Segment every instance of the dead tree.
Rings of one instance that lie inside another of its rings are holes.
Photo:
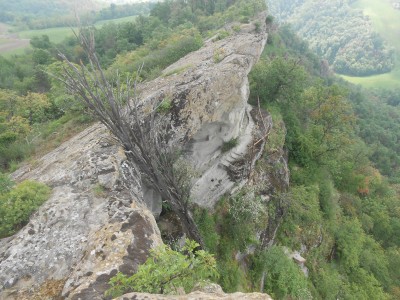
[[[177,214],[188,237],[196,241],[204,248],[204,243],[189,209],[190,185],[190,179],[185,172],[176,167],[176,163],[179,156],[178,151],[168,144],[168,133],[165,123],[157,112],[157,104],[153,103],[151,112],[144,113],[143,108],[145,103],[141,102],[137,92],[138,77],[134,80],[128,79],[122,83],[118,74],[113,82],[108,81],[95,52],[93,33],[81,30],[77,36],[88,58],[89,63],[86,67],[82,62],[78,65],[71,63],[64,54],[59,54],[65,63],[63,75],[58,77],[72,94],[76,95],[79,99],[95,116],[100,122],[104,124],[119,141],[124,148],[127,158],[137,166],[141,175],[141,180],[159,192],[164,200],[169,203],[173,211]]]

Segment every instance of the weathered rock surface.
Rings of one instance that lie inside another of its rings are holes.
[[[170,116],[172,141],[185,146],[189,159],[200,174],[195,183],[192,192],[192,199],[198,204],[205,207],[213,207],[220,196],[231,190],[236,183],[240,183],[246,176],[246,169],[257,156],[247,157],[250,148],[258,129],[250,114],[252,108],[247,103],[249,95],[249,85],[247,76],[253,66],[259,58],[266,42],[265,25],[265,16],[263,13],[260,17],[262,26],[258,34],[254,24],[242,25],[240,32],[234,32],[228,25],[226,29],[231,31],[231,35],[223,40],[215,41],[211,38],[203,48],[186,56],[166,69],[161,77],[143,86],[141,90],[141,97],[148,103],[160,102],[166,99],[170,100],[172,105]],[[233,139],[237,139],[237,144],[227,152],[222,152],[222,146]],[[239,162],[240,167],[238,170],[236,162]]]
[[[272,298],[266,294],[256,293],[235,293],[231,294],[217,293],[210,293],[200,292],[196,291],[186,295],[171,295],[169,296],[165,295],[161,295],[141,293],[133,293],[127,294],[115,299],[116,300],[173,300],[234,300],[272,300]]]
[[[124,153],[101,124],[95,124],[37,161],[34,165],[21,168],[12,175],[17,180],[32,179],[48,184],[52,189],[52,196],[31,218],[29,224],[14,236],[0,241],[0,299],[35,299],[35,288],[55,282],[54,286],[63,286],[61,298],[76,299],[102,299],[109,278],[118,271],[133,273],[146,258],[149,249],[161,243],[160,234],[150,208],[156,217],[160,210],[161,200],[158,194],[147,187],[143,187],[138,172],[127,161]],[[165,70],[163,76],[140,87],[144,104],[169,98],[173,105],[170,113],[172,141],[185,147],[188,158],[199,172],[192,194],[194,201],[203,206],[212,207],[222,194],[231,190],[235,183],[243,183],[249,167],[253,165],[261,146],[254,150],[251,146],[259,133],[258,125],[253,119],[251,109],[247,102],[249,92],[247,75],[261,53],[266,41],[265,27],[256,33],[254,24],[243,25],[240,32],[232,32],[231,36],[221,41],[208,41],[203,48],[185,57]],[[239,139],[237,145],[225,153],[221,152],[222,144],[235,138]],[[226,295],[224,299],[236,299]],[[180,71],[168,76],[175,70]]]
[[[145,207],[140,205],[141,193],[140,183],[133,173],[134,169],[127,163],[124,153],[120,147],[116,145],[105,128],[97,123],[37,161],[35,169],[28,165],[13,174],[15,180],[32,179],[48,184],[53,190],[50,198],[31,219],[28,225],[13,237],[0,241],[0,277],[1,289],[9,289],[1,294],[3,298],[22,299],[17,292],[34,284],[40,284],[48,280],[64,280],[69,277],[64,289],[65,294],[85,291],[86,295],[93,295],[84,299],[94,299],[106,290],[101,285],[107,283],[110,276],[118,270],[133,271],[139,264],[144,262],[149,249],[161,243],[160,235],[154,218]],[[90,294],[89,289],[97,292]]]
[[[229,294],[224,293],[221,287],[217,284],[210,284],[205,286],[195,288],[192,292],[188,294],[178,295],[165,295],[142,293],[129,293],[115,299],[113,300],[140,300],[144,299],[151,300],[166,300],[170,299],[183,300],[240,300],[273,300],[269,295],[262,293],[240,293],[240,292]]]

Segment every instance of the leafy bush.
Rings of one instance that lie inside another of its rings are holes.
[[[216,227],[216,222],[212,214],[206,209],[199,209],[195,213],[195,218],[198,225],[206,246],[206,249],[212,253],[216,253],[220,238],[220,237],[215,229]]]
[[[274,246],[262,253],[258,259],[259,264],[263,264],[266,276],[265,281],[265,287],[268,293],[275,299],[312,299],[311,295],[307,287],[307,279],[296,264],[287,257],[283,250],[280,247]]]
[[[105,293],[114,297],[121,295],[126,292],[131,291],[166,294],[171,293],[175,293],[178,288],[182,287],[186,292],[190,292],[196,284],[209,280],[212,280],[218,277],[216,262],[213,256],[204,250],[195,250],[200,246],[195,241],[186,240],[185,245],[178,251],[174,251],[168,245],[163,245],[150,251],[150,256],[143,265],[139,266],[137,273],[129,277],[121,273],[119,273],[110,280],[111,288]]]
[[[14,183],[7,175],[0,173],[0,194],[6,193],[10,191],[10,190],[14,184]]]
[[[8,187],[9,191],[0,196],[0,238],[12,235],[18,230],[22,228],[28,222],[29,218],[34,211],[39,208],[42,203],[47,200],[50,194],[50,188],[43,184],[32,181],[25,181],[10,189],[9,188],[9,183],[5,183]]]

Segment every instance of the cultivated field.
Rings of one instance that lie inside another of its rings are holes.
[[[17,32],[12,34],[8,33],[9,28],[7,25],[0,23],[0,54],[6,56],[10,56],[14,54],[19,54],[23,53],[25,48],[30,48],[29,41],[34,36],[48,35],[51,42],[56,44],[61,42],[69,36],[73,36],[72,29],[77,29],[72,27],[62,27],[52,28],[37,30],[30,30]],[[109,20],[100,21],[95,24],[95,27],[100,27],[107,23],[113,22],[117,24],[124,22],[133,21],[137,16],[131,16],[127,17]]]
[[[9,34],[8,30],[9,28],[6,24],[0,23],[0,53],[9,53],[15,51],[13,50],[24,48],[29,46],[29,40],[27,39],[22,39],[15,35]]]

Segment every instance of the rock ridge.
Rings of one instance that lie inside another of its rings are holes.
[[[15,180],[33,179],[49,185],[52,189],[51,197],[31,218],[27,226],[12,237],[0,240],[0,299],[35,299],[37,290],[55,281],[59,287],[53,299],[102,299],[109,278],[119,271],[133,273],[139,264],[144,262],[150,249],[162,243],[160,233],[155,220],[161,211],[161,198],[158,194],[142,184],[139,172],[127,159],[122,149],[102,124],[95,124],[30,165],[21,168],[12,174]],[[181,145],[185,150],[185,156],[201,174],[194,179],[193,200],[199,205],[212,208],[220,196],[246,181],[246,165],[251,166],[258,157],[257,153],[248,157],[251,146],[260,136],[262,131],[252,116],[252,109],[247,103],[249,92],[248,73],[261,54],[266,41],[265,14],[261,14],[259,18],[261,26],[258,32],[255,22],[242,25],[239,32],[231,30],[230,36],[222,40],[209,39],[199,51],[191,53],[163,71],[163,76],[140,86],[140,94],[144,105],[168,98],[173,105],[169,113],[171,142]],[[222,146],[235,138],[238,142],[226,152],[222,152]]]

